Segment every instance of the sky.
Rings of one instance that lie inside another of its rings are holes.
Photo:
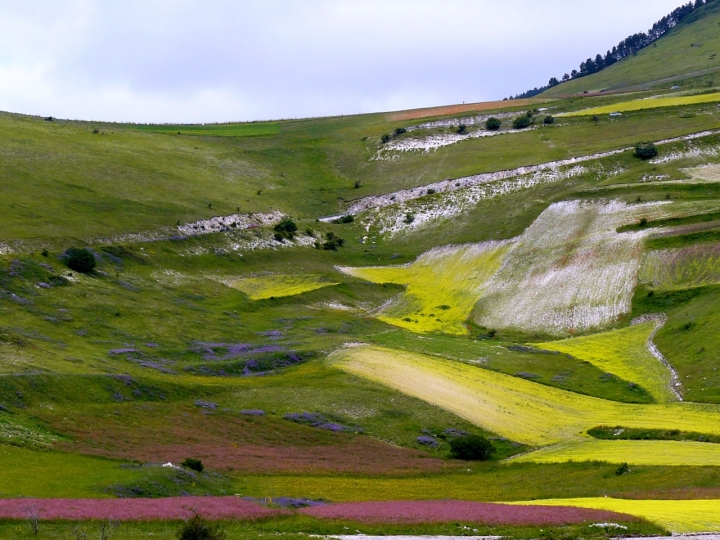
[[[589,57],[604,52],[629,35],[644,30],[683,2],[677,0],[123,0],[0,0],[0,110],[61,118],[110,121],[195,123],[297,118],[398,110],[458,103],[497,100],[547,83],[551,76],[561,77]]]

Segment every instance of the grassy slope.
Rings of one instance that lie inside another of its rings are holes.
[[[593,92],[604,90],[629,89],[642,89],[663,86],[668,88],[678,84],[682,88],[705,85],[717,79],[720,71],[720,58],[710,56],[720,54],[720,36],[717,32],[717,27],[720,20],[720,4],[715,2],[694,13],[668,34],[651,46],[640,51],[636,56],[630,57],[596,74],[562,84],[545,92],[544,97],[568,95],[586,91]],[[684,83],[683,79],[697,79]]]

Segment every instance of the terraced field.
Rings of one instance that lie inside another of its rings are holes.
[[[540,446],[581,439],[584,431],[598,425],[623,425],[629,427],[656,429],[675,429],[715,434],[720,432],[720,410],[719,406],[691,403],[680,403],[649,405],[624,404],[576,394],[456,362],[381,348],[362,347],[339,351],[331,357],[332,365],[350,373],[385,385],[450,411],[488,430],[529,445]]]
[[[674,107],[715,103],[720,101],[720,93],[709,93],[711,94],[688,95],[650,98],[646,99],[627,101],[604,106],[581,110],[567,114],[567,116],[589,116],[609,114],[613,112],[630,112],[648,109]]]
[[[603,497],[602,498],[572,499],[563,499],[540,501],[525,504],[554,505],[562,506],[566,505],[631,513],[657,523],[676,534],[687,534],[720,530],[720,500],[626,500]]]
[[[587,441],[574,441],[555,445],[532,452],[510,460],[514,462],[548,463],[579,462],[605,462],[618,464],[627,463],[631,465],[648,466],[720,466],[720,444],[696,442],[649,440],[644,441],[612,440],[589,440]]]
[[[655,330],[657,323],[652,321],[625,328],[578,338],[537,344],[539,348],[568,354],[589,362],[607,372],[613,374],[647,389],[658,402],[670,402],[678,399],[671,389],[672,379],[670,370],[648,351],[648,343]]]
[[[323,276],[303,275],[266,275],[252,277],[242,278],[238,280],[229,282],[230,286],[248,295],[251,300],[259,300],[278,297],[292,296],[338,284],[322,277]]]
[[[347,274],[376,283],[394,283],[407,286],[407,290],[382,308],[378,315],[379,319],[394,325],[420,332],[431,332],[436,331],[463,336],[468,333],[463,325],[474,305],[482,295],[488,280],[500,266],[510,245],[505,242],[490,242],[468,246],[450,246],[433,250],[423,255],[412,264],[401,267],[340,268]]]

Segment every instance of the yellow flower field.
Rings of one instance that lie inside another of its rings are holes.
[[[329,286],[337,285],[337,283],[326,280],[320,276],[310,275],[300,275],[274,274],[272,275],[267,275],[244,278],[229,283],[230,286],[248,295],[249,299],[256,300],[267,299],[273,297],[281,297],[292,296]]]
[[[427,252],[410,265],[390,267],[340,268],[344,273],[376,283],[393,283],[407,286],[407,290],[379,313],[378,318],[391,324],[417,332],[441,332],[458,335],[466,335],[467,331],[463,324],[482,294],[488,280],[500,266],[509,247],[509,243],[497,242],[459,246],[449,246]]]
[[[604,497],[596,498],[556,499],[517,503],[524,505],[562,506],[572,506],[621,512],[644,518],[666,528],[674,534],[684,534],[704,532],[720,531],[720,500],[629,500]]]
[[[602,461],[612,463],[627,463],[633,465],[674,466],[720,466],[720,444],[684,441],[638,440],[582,440],[562,443],[541,449],[509,460],[513,462],[552,463],[592,461]]]
[[[457,362],[383,348],[362,347],[342,350],[331,355],[330,360],[336,367],[352,374],[380,383],[448,410],[488,430],[513,440],[535,446],[543,446],[570,440],[582,440],[586,430],[599,425],[621,425],[632,428],[673,429],[720,435],[720,405],[688,403],[673,403],[645,405],[620,403],[570,392]]]
[[[656,326],[656,322],[649,322],[633,326],[593,335],[552,342],[536,344],[538,348],[561,352],[589,362],[607,372],[644,387],[658,402],[668,402],[675,401],[676,397],[670,389],[671,373],[662,363],[649,352],[647,342]]]
[[[570,117],[575,116],[601,115],[616,112],[627,112],[658,108],[719,102],[720,100],[720,93],[713,93],[711,94],[706,94],[686,96],[674,96],[635,100],[568,113],[558,116],[566,116]]]

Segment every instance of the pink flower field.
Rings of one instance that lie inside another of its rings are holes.
[[[109,519],[121,521],[168,520],[185,519],[195,513],[209,519],[259,519],[283,513],[279,511],[270,509],[234,496],[225,497],[180,497],[156,499],[32,499],[28,498],[0,499],[0,518],[26,519],[30,512],[35,512],[40,520],[102,520]]]
[[[611,512],[568,507],[518,506],[500,504],[444,500],[446,501],[401,501],[342,503],[305,508],[301,512],[314,517],[324,519],[337,519],[362,522],[383,523],[423,523],[470,522],[492,525],[559,525],[574,524],[595,521],[635,521],[632,516]]]

